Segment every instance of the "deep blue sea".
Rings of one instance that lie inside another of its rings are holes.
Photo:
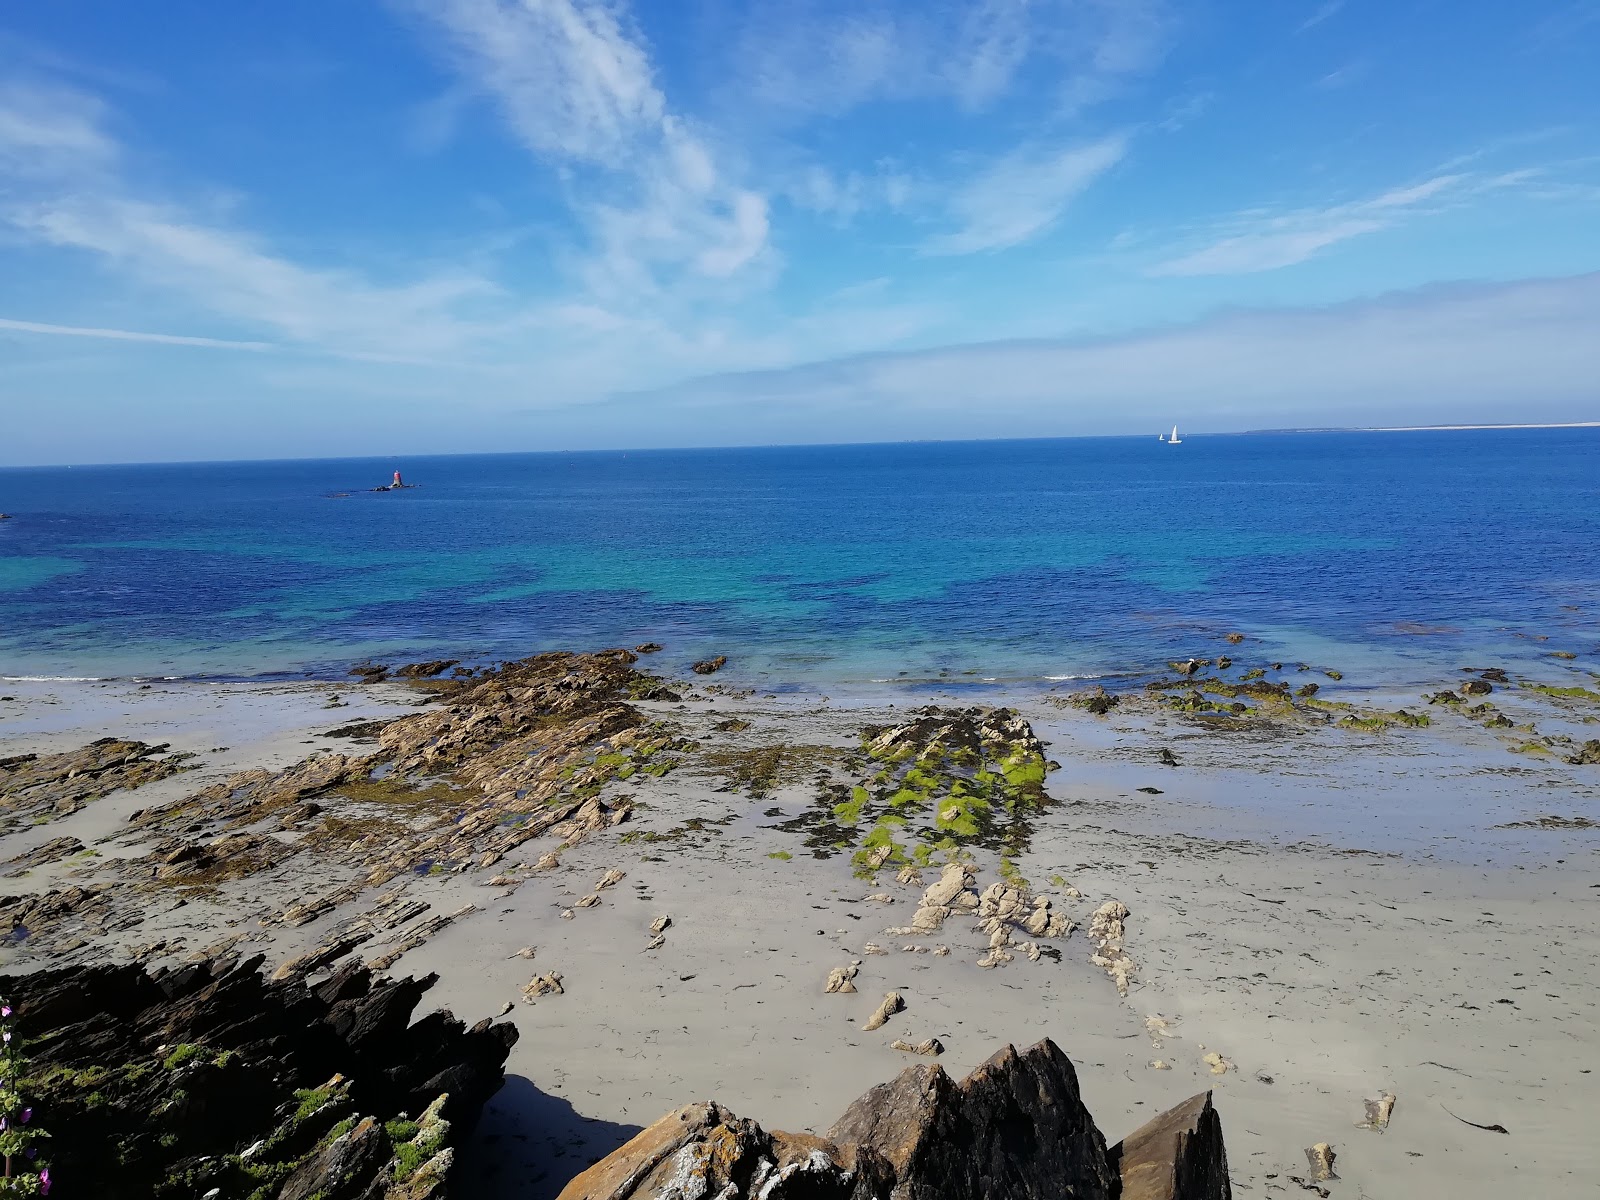
[[[1600,429],[1190,436],[1178,447],[1142,437],[784,448],[568,453],[0,470],[0,622],[0,677],[341,675],[352,659],[501,658],[548,648],[663,642],[671,670],[712,652],[730,655],[729,679],[770,689],[876,687],[873,681],[1022,682],[1148,670],[1175,656],[1216,654],[1234,629],[1251,638],[1233,654],[1336,666],[1354,679],[1419,679],[1485,658],[1534,660],[1557,648],[1591,657],[1600,641]],[[397,467],[418,488],[373,493]]]

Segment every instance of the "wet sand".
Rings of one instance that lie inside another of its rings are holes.
[[[776,827],[816,801],[804,779],[755,798],[694,767],[607,785],[638,803],[631,820],[560,852],[560,866],[536,873],[494,867],[406,883],[440,913],[479,907],[397,961],[394,974],[440,973],[431,999],[469,1021],[501,1012],[524,1032],[463,1166],[464,1195],[550,1197],[574,1173],[677,1104],[709,1097],[772,1128],[824,1129],[856,1095],[915,1060],[889,1043],[938,1037],[950,1073],[961,1075],[1002,1045],[1053,1037],[1077,1064],[1088,1105],[1113,1140],[1182,1097],[1214,1087],[1239,1191],[1299,1193],[1306,1145],[1328,1140],[1338,1153],[1335,1195],[1590,1195],[1588,1114],[1599,1100],[1600,828],[1503,827],[1550,817],[1600,821],[1600,769],[1514,754],[1465,725],[1372,734],[1332,729],[1222,734],[1167,713],[1133,711],[1102,718],[1011,694],[1060,767],[1047,778],[1052,799],[1014,869],[1082,926],[1110,898],[1128,907],[1126,948],[1136,967],[1125,999],[1091,957],[1084,929],[1042,945],[1060,953],[979,968],[989,937],[960,915],[927,938],[886,934],[909,923],[923,886],[856,877],[847,856],[814,858],[799,834]],[[0,691],[0,755],[68,749],[113,732],[199,753],[199,769],[90,803],[81,812],[0,838],[0,858],[67,834],[109,856],[142,852],[123,825],[131,811],[185,795],[246,766],[281,767],[341,742],[321,735],[350,720],[409,712],[416,696],[398,686],[8,683]],[[126,946],[183,937],[182,953],[233,935],[273,965],[317,943],[347,912],[294,928],[260,926],[258,912],[328,886],[295,859],[249,883],[248,898],[163,909],[121,936]],[[683,704],[640,705],[704,738],[730,717],[752,722],[718,744],[850,746],[862,724],[900,718],[896,709],[701,693]],[[7,895],[58,885],[85,866],[67,860],[6,881]],[[1387,1131],[1361,1130],[1364,1097],[1398,1096]],[[907,1009],[870,1033],[861,1024],[888,989],[903,993]],[[823,995],[828,971],[860,959],[854,995]],[[530,975],[559,972],[563,993],[521,1001]],[[976,852],[978,889],[1000,878],[995,856]],[[531,841],[515,855],[530,863],[551,846]],[[666,914],[672,922],[654,950],[650,925]],[[7,950],[4,970],[38,966]],[[523,882],[489,887],[498,869]],[[606,870],[625,877],[596,893]],[[349,705],[324,709],[330,691]]]

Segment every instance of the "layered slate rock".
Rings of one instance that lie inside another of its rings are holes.
[[[870,1151],[840,1146],[814,1136],[767,1132],[754,1122],[738,1117],[715,1103],[698,1103],[670,1113],[568,1184],[559,1200],[626,1200],[630,1198],[699,1196],[724,1198],[760,1197],[764,1200],[871,1200],[886,1195],[893,1178],[890,1167]]]
[[[17,1083],[50,1133],[51,1175],[71,1194],[110,1200],[249,1197],[253,1200],[437,1200],[442,1197],[455,1150],[503,1079],[504,1062],[518,1035],[514,1026],[481,1022],[470,1029],[443,1010],[412,1021],[413,1012],[436,978],[381,980],[353,962],[313,987],[302,979],[267,981],[256,958],[231,968],[209,963],[156,972],[125,965],[80,966],[11,977],[6,986],[30,1060],[29,1076]]]
[[[827,1134],[836,1143],[867,1147],[884,1156],[895,1172],[894,1200],[957,1200],[1005,1197],[1027,1200],[1072,1196],[1088,1199],[1113,1196],[1114,1174],[1107,1162],[1105,1141],[1081,1101],[1074,1068],[1057,1046],[1047,1040],[1021,1053],[1008,1045],[958,1084],[936,1065],[914,1067],[857,1100]]]
[[[936,1065],[913,1067],[858,1099],[823,1138],[767,1131],[713,1103],[693,1104],[669,1114],[568,1184],[559,1200],[682,1200],[688,1196],[728,1200],[1129,1200],[1230,1200],[1220,1123],[1207,1095],[1196,1097],[1134,1133],[1111,1153],[1082,1102],[1074,1070],[1065,1055],[1048,1039],[1023,1052],[1008,1046],[958,1084]]]
[[[1120,1200],[1231,1200],[1231,1188],[1220,1120],[1208,1092],[1191,1098],[1157,1117],[1123,1140],[1108,1153],[1120,1177]]]
[[[78,811],[89,803],[118,790],[136,788],[186,770],[193,754],[168,754],[168,745],[150,745],[135,740],[105,737],[73,751],[42,755],[29,754],[0,759],[0,830],[8,831],[25,823],[37,824]]]

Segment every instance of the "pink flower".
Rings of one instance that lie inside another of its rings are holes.
[[[13,1010],[8,1004],[0,1004],[0,1017],[11,1017]]]
[[[52,1184],[48,1168],[44,1168],[40,1173],[39,1179],[41,1195],[48,1195]]]

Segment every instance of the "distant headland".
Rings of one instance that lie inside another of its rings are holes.
[[[1525,423],[1473,423],[1395,426],[1384,427],[1376,426],[1304,427],[1261,429],[1246,431],[1253,434],[1275,434],[1341,432],[1401,432],[1540,429],[1600,428],[1600,421],[1579,421],[1573,422]]]

